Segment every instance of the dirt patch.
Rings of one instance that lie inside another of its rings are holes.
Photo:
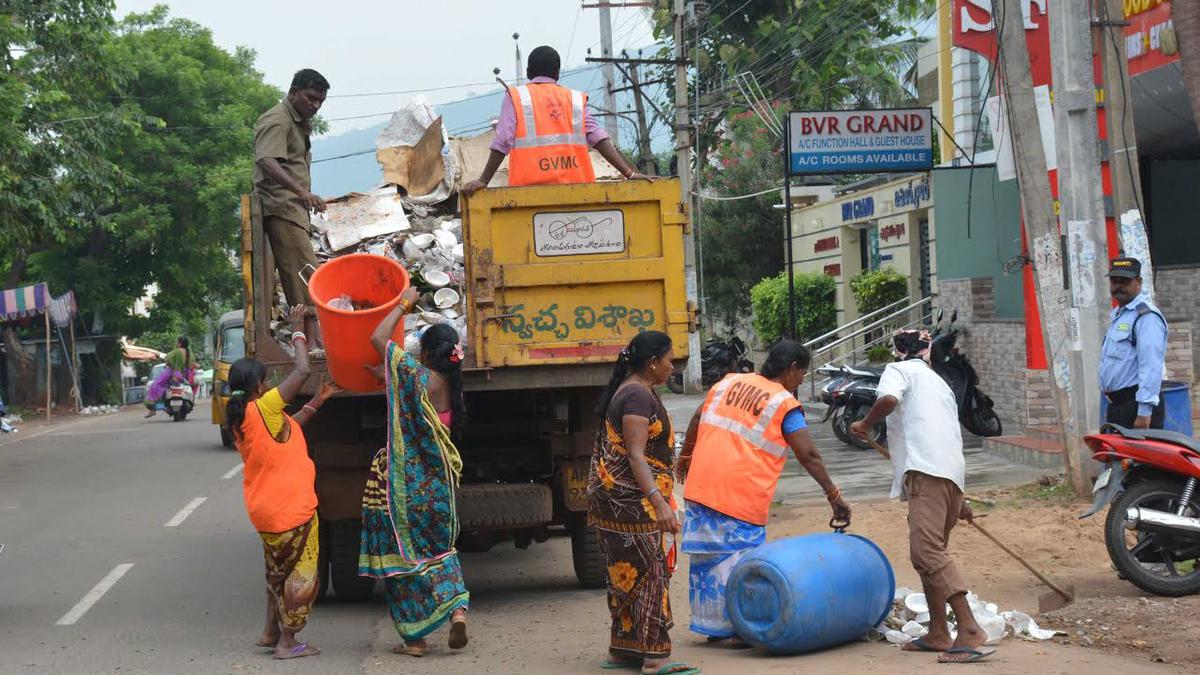
[[[1042,615],[1046,626],[1067,632],[1065,640],[1081,646],[1096,648],[1106,652],[1126,655],[1137,654],[1157,662],[1181,665],[1200,666],[1200,655],[1195,648],[1200,636],[1200,625],[1189,619],[1200,613],[1200,598],[1097,597],[1081,599],[1071,606]]]
[[[1036,618],[1040,625],[1068,633],[1054,642],[1096,649],[1108,653],[1181,666],[1200,665],[1200,654],[1194,647],[1200,640],[1200,624],[1183,618],[1200,614],[1200,596],[1177,600],[1146,596],[1130,583],[1120,580],[1111,564],[1104,543],[1104,513],[1082,521],[1076,517],[1088,507],[1053,479],[1015,488],[990,490],[977,495],[995,503],[995,507],[976,505],[976,514],[988,512],[980,523],[1054,581],[1075,585],[1077,601],[1072,605]],[[986,601],[998,603],[1001,610],[1017,609],[1036,616],[1039,596],[1050,590],[971,526],[961,522],[954,532],[950,547],[974,592]],[[895,567],[898,584],[919,588],[919,581],[909,562],[905,505],[897,502],[855,504],[852,531],[868,537],[883,549]],[[773,538],[813,532],[813,524],[829,517],[825,506],[778,507],[773,513],[768,535]]]

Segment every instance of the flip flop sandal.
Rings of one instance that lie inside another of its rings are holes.
[[[318,655],[321,653],[319,649],[309,646],[308,643],[299,643],[284,655],[275,654],[273,658],[277,660],[285,660]]]
[[[428,652],[428,646],[423,646],[419,647],[402,644],[393,647],[392,652],[396,654],[409,656],[419,658],[426,656]]]
[[[964,647],[952,647],[937,659],[939,663],[953,664],[978,662],[995,653],[997,649],[989,647],[974,648]],[[965,655],[967,658],[945,658],[952,655]]]
[[[639,664],[631,662],[615,661],[607,659],[601,664],[601,668],[607,670],[636,670],[640,668]]]
[[[702,671],[698,668],[692,667],[687,664],[679,662],[665,664],[657,670],[648,672],[644,670],[642,671],[643,675],[699,675]]]
[[[944,651],[925,643],[921,638],[917,638],[904,645],[901,647],[902,651],[919,652],[940,652]]]
[[[458,621],[452,621],[449,640],[448,644],[451,649],[458,650],[467,646],[469,640],[467,632],[467,625],[463,619]]]

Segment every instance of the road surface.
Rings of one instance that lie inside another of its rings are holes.
[[[0,673],[143,673],[152,674],[269,673],[596,673],[607,630],[603,592],[578,590],[571,571],[569,541],[561,537],[521,552],[504,543],[489,553],[463,556],[473,596],[471,646],[453,655],[444,647],[445,631],[432,635],[433,653],[421,662],[388,652],[395,639],[381,598],[362,604],[321,603],[302,636],[323,649],[320,657],[278,663],[252,644],[262,625],[264,599],[261,548],[243,510],[238,455],[220,446],[203,402],[192,420],[176,424],[161,416],[145,422],[137,410],[43,427],[0,438],[0,606]],[[704,665],[707,673],[790,671],[803,665],[842,665],[846,672],[894,672],[880,666],[901,656],[884,645],[861,645],[801,660],[783,660],[705,649],[686,634],[686,581],[681,574],[672,585],[679,624],[675,631],[678,656]],[[1046,672],[1109,672],[1095,665],[1101,655],[1063,649],[1062,670],[1042,668]],[[868,461],[864,453],[830,452],[834,473],[854,495],[846,469]],[[811,480],[789,477],[782,492],[802,498]],[[1044,647],[1018,645],[1008,651],[1010,668],[1020,654]],[[863,469],[862,485],[880,485]]]

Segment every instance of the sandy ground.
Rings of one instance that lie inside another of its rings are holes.
[[[1141,599],[1136,588],[1116,578],[1105,553],[1100,518],[1080,522],[1073,516],[1084,509],[1077,503],[1031,496],[1029,490],[998,490],[982,495],[996,500],[997,506],[983,522],[990,531],[1058,579],[1075,585],[1080,601],[1039,621],[1070,633],[1053,641],[1032,643],[1006,638],[990,661],[970,666],[986,672],[1086,673],[1090,674],[1196,672],[1200,665],[1200,625],[1183,617],[1194,617],[1200,608],[1200,599]],[[463,558],[472,594],[471,645],[459,654],[445,648],[445,629],[432,636],[433,652],[422,660],[392,655],[388,650],[398,641],[389,620],[380,620],[372,650],[362,665],[366,673],[599,673],[606,643],[608,618],[603,592],[579,590],[571,575],[569,543],[564,537],[522,552],[505,548]],[[781,657],[709,647],[687,630],[687,576],[680,571],[672,581],[672,601],[676,614],[674,658],[703,667],[705,673],[787,673],[803,668],[837,669],[846,673],[909,674],[934,664],[933,656],[903,653],[886,643],[858,642],[814,655]],[[1030,575],[980,534],[965,526],[956,531],[953,549],[976,593],[1003,608],[1035,612],[1044,589]],[[853,531],[871,538],[886,552],[895,567],[899,584],[916,587],[919,583],[909,564],[903,504],[885,502],[856,505]],[[822,530],[829,517],[825,506],[779,506],[773,513],[768,535],[773,539]]]

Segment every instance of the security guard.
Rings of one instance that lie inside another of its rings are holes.
[[[510,87],[503,102],[488,160],[479,178],[464,185],[461,191],[468,197],[488,184],[506,156],[509,160],[509,186],[594,182],[595,178],[588,150],[592,146],[627,179],[647,178],[625,159],[609,137],[587,110],[587,94],[558,85],[561,57],[550,46],[539,46],[529,54],[527,67],[528,84]]]
[[[1167,337],[1167,323],[1161,312],[1142,291],[1141,263],[1135,258],[1120,257],[1111,261],[1109,276],[1111,295],[1119,305],[1111,311],[1111,323],[1103,341],[1099,377],[1102,391],[1108,402],[1106,422],[1134,428],[1163,428],[1164,408],[1160,394],[1164,374]]]

